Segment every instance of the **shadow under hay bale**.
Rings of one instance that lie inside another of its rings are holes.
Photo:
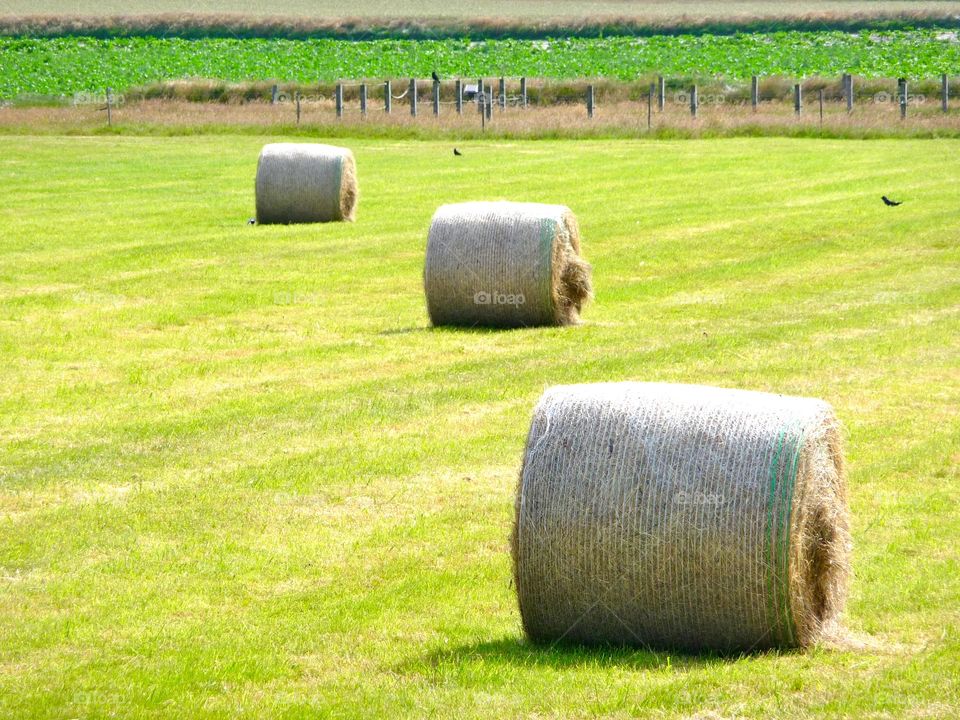
[[[264,146],[259,157],[255,186],[256,192],[256,212],[258,224],[272,224],[307,223],[354,220],[358,196],[355,158],[349,149],[321,144],[289,143],[277,143]]]
[[[590,265],[580,256],[580,234],[575,216],[566,206],[507,202],[471,202],[443,206],[434,214],[429,233],[424,275],[424,284],[429,316],[434,325],[512,327],[576,324],[583,304],[592,296]]]
[[[839,424],[829,404],[818,400],[698,386],[644,383],[610,383],[553,387],[543,395],[534,413],[518,487],[512,547],[516,588],[524,629],[532,641],[606,643],[723,652],[809,646],[835,625],[846,598],[851,544]]]

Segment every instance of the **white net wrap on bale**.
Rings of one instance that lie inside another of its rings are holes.
[[[638,383],[557,386],[545,392],[534,413],[519,482],[512,544],[516,587],[524,629],[533,641],[601,642],[686,649],[743,650],[810,645],[835,623],[845,601],[851,548],[840,427],[829,404],[819,400],[699,386]]]
[[[433,325],[450,325],[510,327],[575,324],[582,306],[591,295],[590,266],[580,256],[580,237],[577,221],[570,209],[562,205],[504,202],[471,202],[442,206],[434,215],[429,232],[424,278],[428,310]]]
[[[264,146],[259,157],[255,185],[257,223],[264,224],[312,223],[347,220],[354,220],[358,194],[355,158],[349,149],[321,144],[289,143],[277,143]]]

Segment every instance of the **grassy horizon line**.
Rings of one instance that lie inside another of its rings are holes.
[[[305,18],[285,16],[259,16],[225,13],[166,13],[143,15],[114,15],[94,16],[59,14],[15,15],[0,16],[0,36],[47,37],[89,36],[99,38],[126,37],[178,37],[187,39],[218,37],[307,39],[311,38],[366,39],[436,39],[469,37],[475,39],[544,39],[559,36],[581,37],[722,34],[791,31],[881,31],[950,26],[960,26],[960,11],[923,10],[910,11],[782,13],[778,15],[743,17],[681,15],[667,18],[604,16],[539,20],[492,17],[461,19],[437,17],[389,18]]]

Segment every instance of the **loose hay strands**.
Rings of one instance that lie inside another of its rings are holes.
[[[545,392],[534,413],[519,483],[512,543],[516,586],[524,629],[534,641],[608,642],[684,649],[749,650],[773,647],[807,647],[835,627],[846,597],[851,545],[839,424],[829,404],[818,400],[698,386],[636,383],[557,386]]]
[[[473,202],[442,206],[433,217],[429,233],[424,275],[424,283],[429,315],[434,325],[483,325],[501,327],[576,324],[583,304],[592,296],[590,265],[580,257],[580,232],[575,216],[566,206],[507,202]]]
[[[259,158],[255,185],[257,222],[261,224],[284,223],[303,223],[354,220],[358,196],[355,158],[349,149],[322,144],[276,143],[264,146]]]

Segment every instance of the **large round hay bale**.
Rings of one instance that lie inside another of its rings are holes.
[[[259,157],[255,185],[257,223],[265,224],[313,223],[345,220],[354,221],[358,194],[355,158],[349,149],[322,144],[276,143],[264,146]]]
[[[513,544],[515,580],[524,629],[533,641],[605,642],[691,649],[742,650],[810,645],[835,624],[846,596],[850,548],[845,475],[839,425],[829,404],[817,400],[699,386],[635,383],[558,386],[547,390],[535,409],[518,488]]]
[[[570,209],[562,205],[504,202],[472,202],[442,206],[434,215],[429,232],[424,278],[428,311],[433,325],[445,325],[514,327],[542,325],[565,325],[577,322],[582,305],[591,295],[590,266],[580,256],[580,236],[577,221]]]

